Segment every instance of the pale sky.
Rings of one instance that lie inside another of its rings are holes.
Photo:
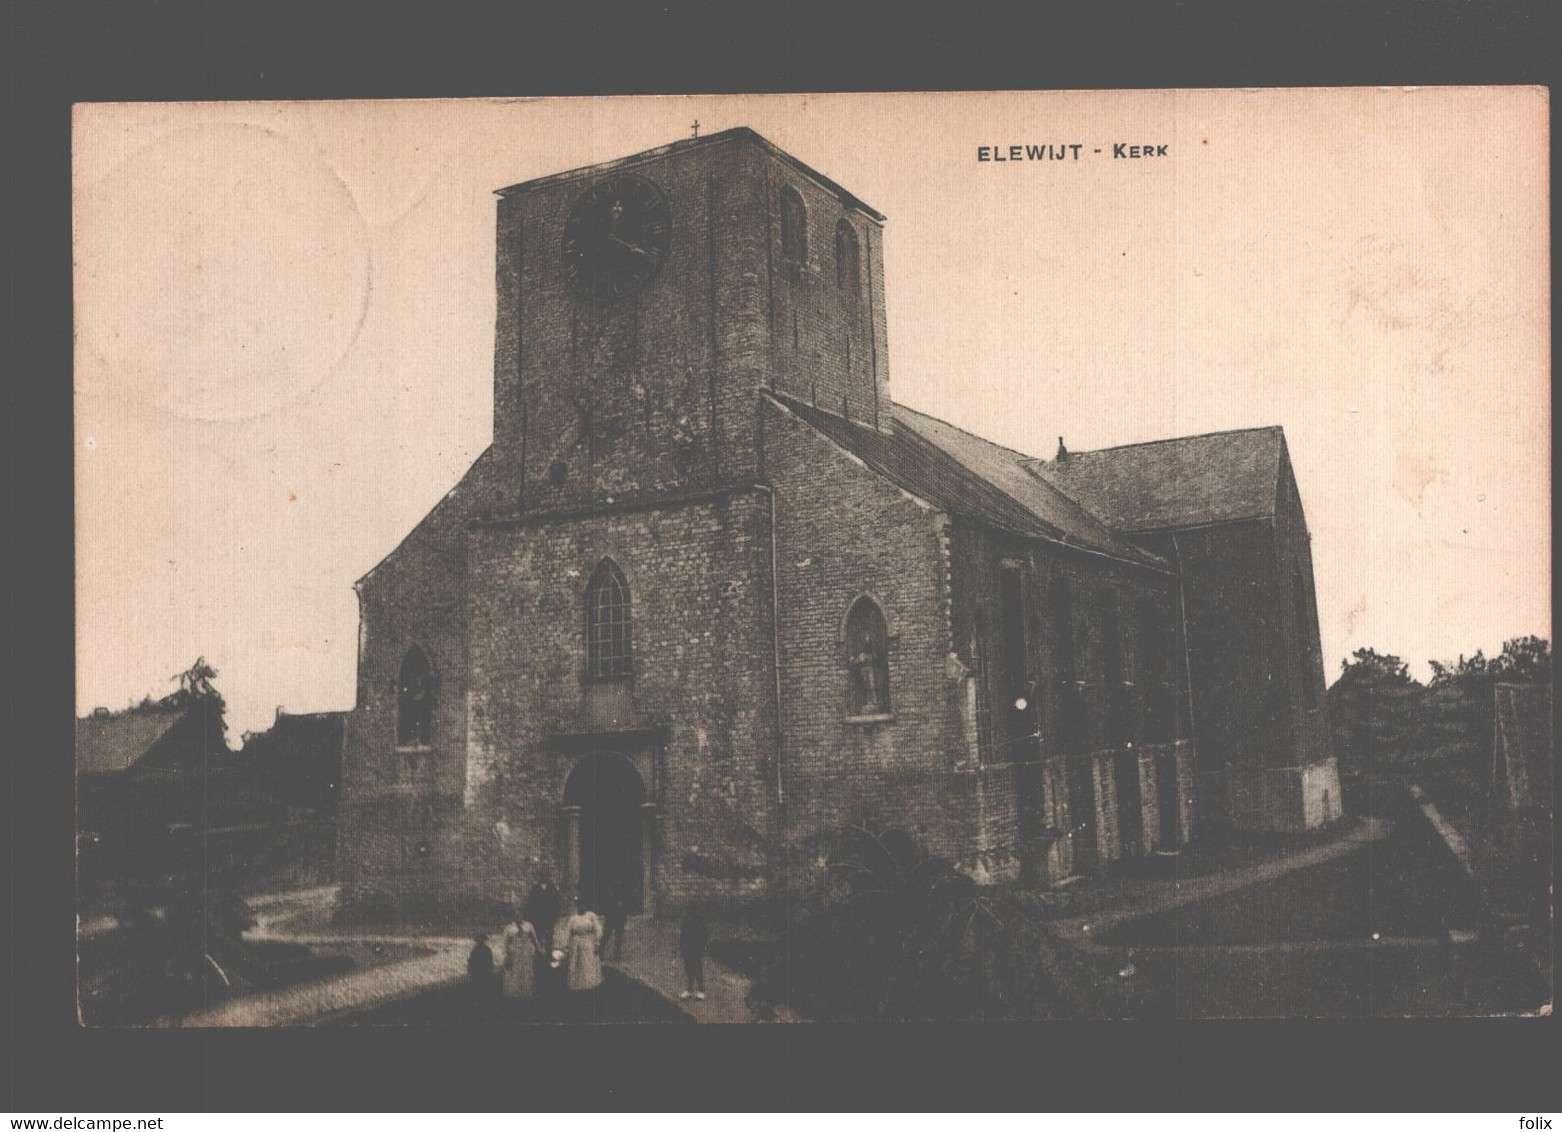
[[[1374,90],[758,96],[550,100],[77,106],[75,124],[78,711],[161,695],[199,653],[219,670],[233,736],[268,726],[275,713],[352,707],[358,616],[352,583],[392,550],[491,440],[495,188],[655,146],[746,124],[883,211],[891,390],[896,400],[1021,450],[1050,456],[1060,433],[1077,450],[1228,428],[1283,424],[1312,533],[1325,666],[1331,682],[1349,651],[1366,645],[1424,663],[1550,629],[1548,102],[1542,89]],[[1082,144],[1079,161],[978,162],[978,145]],[[1112,143],[1167,145],[1163,157],[1113,160]]]

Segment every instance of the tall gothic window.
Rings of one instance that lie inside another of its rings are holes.
[[[783,258],[801,264],[807,260],[806,213],[802,197],[789,186],[781,188],[780,199],[781,248]]]
[[[594,572],[587,589],[587,628],[588,674],[592,677],[624,677],[632,674],[632,635],[630,591],[624,576],[611,558],[604,558]]]
[[[432,726],[433,692],[433,676],[427,657],[420,647],[414,643],[405,655],[400,669],[398,690],[397,745],[405,747],[429,746]]]
[[[1003,723],[1004,762],[1023,762],[1039,757],[1038,732],[1039,713],[1031,680],[1030,643],[1027,633],[1027,615],[1025,594],[1026,572],[1020,565],[1003,565],[999,572],[999,594],[1003,640],[1003,668],[1007,685],[1001,716]]]
[[[887,714],[890,709],[889,678],[887,651],[887,623],[879,606],[870,598],[865,596],[857,599],[848,612],[845,637],[849,673],[848,690],[848,705],[850,714],[860,716]]]
[[[843,219],[837,224],[835,249],[837,280],[838,287],[854,295],[858,293],[860,287],[859,248],[857,236],[849,222]]]

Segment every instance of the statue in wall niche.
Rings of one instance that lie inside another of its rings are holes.
[[[888,708],[881,668],[882,659],[872,639],[866,636],[859,641],[851,659],[851,666],[854,677],[854,711],[861,715],[885,713]]]
[[[848,690],[849,710],[856,715],[887,714],[890,708],[887,625],[882,610],[872,598],[865,595],[855,601],[848,612],[845,635],[849,686]]]

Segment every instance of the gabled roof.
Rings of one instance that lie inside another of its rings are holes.
[[[98,714],[77,720],[75,740],[76,771],[80,774],[117,772],[130,769],[176,724],[184,717],[185,709],[160,707],[134,708],[122,712]]]
[[[1068,453],[1060,459],[1030,461],[1027,467],[1065,492],[1120,533],[1191,527],[1220,522],[1273,517],[1285,455],[1283,431],[1278,425],[1169,439],[1099,450]]]
[[[774,392],[773,399],[876,472],[908,492],[945,511],[1013,533],[1085,549],[1136,564],[1166,568],[1160,559],[1121,539],[1060,492],[1023,470],[1020,463],[1030,458],[981,439],[938,420],[893,404],[889,406],[896,426],[885,433]]]

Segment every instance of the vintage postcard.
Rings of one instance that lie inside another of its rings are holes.
[[[1511,87],[808,95],[455,101],[77,105],[73,122],[76,371],[78,1007],[85,1025],[108,1027],[1537,1015],[1553,1002],[1548,92]]]

